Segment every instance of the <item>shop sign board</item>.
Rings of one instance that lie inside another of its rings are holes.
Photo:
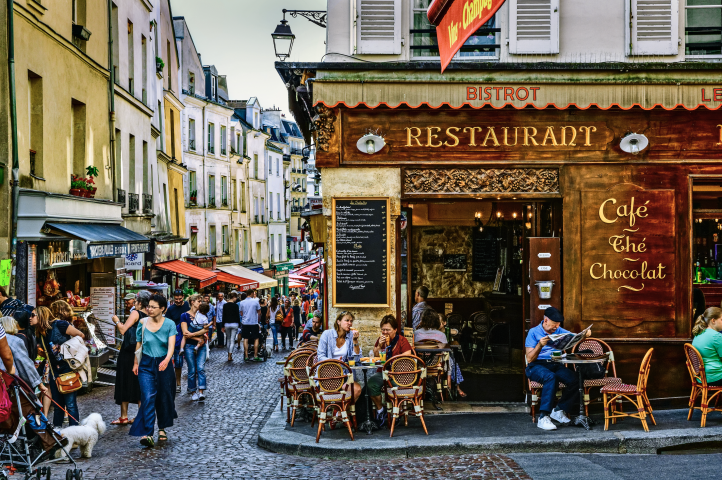
[[[615,336],[624,332],[622,336],[634,337],[637,332],[646,336],[673,336],[675,332],[676,306],[676,271],[675,196],[673,190],[646,190],[633,184],[620,184],[607,191],[582,191],[581,265],[582,281],[582,321],[595,323],[596,336]],[[644,322],[644,328],[636,328]]]
[[[389,227],[389,198],[353,197],[355,198],[334,198],[332,203],[333,281],[333,307],[388,307],[390,303],[390,288],[388,266],[388,257],[390,250]]]
[[[91,244],[87,246],[87,258],[91,259],[109,257],[120,257],[131,254],[146,253],[150,251],[149,242],[145,242],[143,243],[120,243],[98,244]]]
[[[293,263],[289,262],[285,263],[282,263],[273,265],[277,274],[279,273],[286,272],[293,268]]]
[[[37,246],[36,252],[38,259],[37,268],[40,270],[69,266],[77,262],[81,262],[88,259],[86,251],[87,243],[79,240],[62,241],[40,242]]]
[[[125,256],[125,270],[142,270],[144,263],[144,253],[137,254],[133,253]]]
[[[115,296],[115,287],[90,287],[91,304],[94,316],[103,322],[98,323],[104,334],[109,345],[115,345],[115,328],[111,321],[114,314]]]

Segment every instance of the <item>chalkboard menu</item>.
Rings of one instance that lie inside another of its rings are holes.
[[[497,271],[499,264],[499,243],[497,239],[497,232],[492,228],[486,227],[483,232],[479,232],[477,228],[473,228],[472,263],[472,281],[494,281],[496,277]]]
[[[389,212],[389,200],[385,198],[347,198],[333,200],[333,264],[334,274],[333,306],[356,306],[377,307],[389,305],[388,262],[389,243],[388,234]]]

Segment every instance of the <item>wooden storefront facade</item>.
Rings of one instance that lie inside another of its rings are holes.
[[[690,391],[682,345],[690,341],[693,322],[693,183],[722,181],[722,118],[717,110],[722,102],[722,90],[702,77],[681,85],[674,74],[654,79],[603,82],[600,78],[570,85],[571,72],[549,74],[542,83],[490,81],[487,72],[466,72],[463,78],[432,82],[409,73],[410,83],[402,89],[389,73],[366,73],[375,80],[359,85],[359,71],[343,82],[341,70],[322,75],[314,71],[317,78],[311,98],[315,118],[316,166],[322,170],[325,213],[331,233],[331,201],[335,196],[389,197],[391,218],[390,286],[391,298],[388,309],[356,309],[364,330],[373,333],[382,313],[400,314],[414,304],[407,291],[402,299],[399,255],[402,211],[408,204],[460,205],[475,201],[556,202],[560,216],[551,235],[561,237],[561,304],[568,329],[576,332],[592,324],[593,335],[608,342],[614,350],[618,373],[626,382],[635,383],[639,364],[647,348],[654,347],[649,393],[660,404],[683,404]],[[650,144],[636,155],[622,151],[620,141],[631,132],[646,136]],[[357,148],[358,140],[369,132],[384,138],[384,147],[372,155]],[[535,312],[529,312],[528,274],[524,273],[524,331],[537,323]],[[333,285],[334,267],[328,266],[329,283]],[[499,73],[498,78],[511,78],[519,73]],[[329,319],[337,312],[330,304]]]

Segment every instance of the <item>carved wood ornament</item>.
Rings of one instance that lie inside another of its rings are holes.
[[[404,193],[408,194],[479,193],[559,193],[559,169],[539,169],[501,168],[499,169],[409,169],[404,171]]]
[[[318,116],[314,121],[314,125],[316,129],[316,145],[318,150],[326,152],[328,151],[331,137],[335,130],[335,124],[336,114],[334,110],[329,108],[322,104],[318,104],[315,109]]]

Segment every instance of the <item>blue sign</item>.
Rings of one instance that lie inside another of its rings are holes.
[[[137,253],[145,253],[149,252],[149,242],[137,243],[132,244],[124,243],[100,244],[87,245],[87,258],[89,259],[109,257],[119,257]]]

